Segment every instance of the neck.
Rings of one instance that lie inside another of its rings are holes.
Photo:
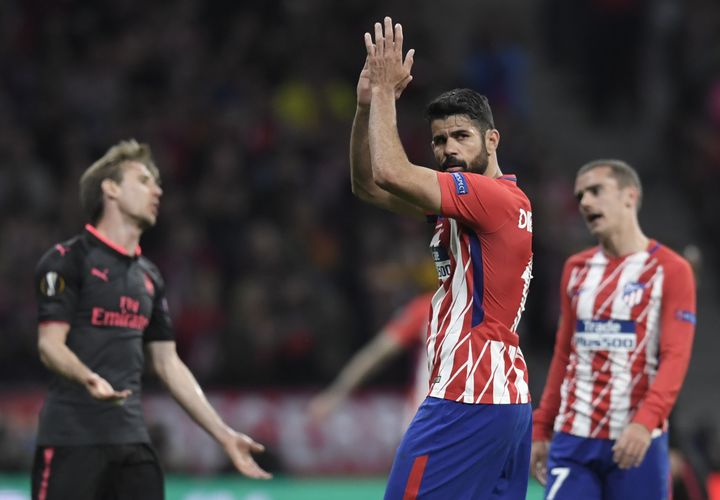
[[[503,174],[495,157],[493,156],[489,160],[487,169],[485,175],[491,178],[500,178]]]
[[[123,219],[120,214],[112,213],[103,216],[95,226],[99,233],[114,243],[126,250],[129,255],[134,255],[139,244],[142,231],[137,224]]]
[[[599,242],[605,253],[613,257],[620,257],[646,250],[650,240],[644,235],[637,222],[634,218],[631,222],[611,233],[600,237]]]

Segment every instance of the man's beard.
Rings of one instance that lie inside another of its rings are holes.
[[[481,174],[481,175],[485,173],[489,164],[489,159],[487,154],[483,150],[474,158],[468,163],[458,158],[451,156],[445,159],[441,166],[441,170],[445,173],[448,169],[460,167],[464,171]]]

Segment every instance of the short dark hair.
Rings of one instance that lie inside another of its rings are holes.
[[[84,172],[79,181],[80,201],[83,209],[91,222],[95,225],[102,216],[104,208],[104,197],[102,187],[103,180],[110,179],[118,183],[122,182],[124,165],[128,162],[136,161],[145,165],[158,182],[160,181],[159,171],[153,160],[150,148],[147,144],[139,143],[133,139],[122,141],[112,147],[99,159]]]
[[[487,97],[471,89],[465,88],[461,88],[448,91],[442,94],[429,103],[426,109],[426,118],[430,121],[441,119],[454,115],[465,115],[478,124],[481,131],[485,132],[487,130],[495,128],[492,112]]]
[[[576,178],[596,168],[607,167],[611,170],[611,174],[616,180],[620,188],[625,188],[631,186],[636,188],[639,194],[638,198],[637,209],[640,209],[642,202],[643,191],[640,178],[636,170],[626,162],[616,159],[599,159],[588,162],[579,168]]]

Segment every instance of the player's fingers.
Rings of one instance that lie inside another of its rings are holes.
[[[396,23],[394,31],[394,47],[398,54],[402,55],[403,41],[403,32],[402,27],[400,23]]]
[[[365,63],[364,70],[369,67],[369,57],[375,56],[376,52],[376,48],[373,43],[371,34],[366,32],[364,36],[364,41],[366,48],[368,56]]]
[[[538,469],[536,477],[535,476],[539,483],[543,486],[545,486],[547,482],[547,469],[543,466],[542,466]]]
[[[405,57],[405,59],[403,63],[403,67],[409,72],[410,72],[414,63],[414,59],[415,49],[410,49],[407,53]]]
[[[393,30],[392,21],[390,17],[386,16],[383,21],[384,25],[384,37],[386,41],[386,51],[390,51],[393,50],[394,42],[394,34]]]
[[[255,461],[250,457],[243,457],[238,459],[235,465],[238,470],[248,477],[256,479],[269,479],[273,476],[267,472],[259,467]]]
[[[623,458],[624,456],[624,448],[617,443],[616,443],[614,447],[613,448],[613,461],[620,466]]]
[[[379,57],[382,57],[384,54],[385,45],[381,23],[376,22],[374,26],[375,34],[375,42],[376,50],[375,54]]]
[[[250,447],[253,452],[260,453],[265,451],[265,446],[260,443],[256,442],[254,440],[250,442]]]

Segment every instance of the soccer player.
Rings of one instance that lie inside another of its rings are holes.
[[[82,233],[50,249],[40,260],[35,274],[39,308],[38,346],[41,360],[54,374],[41,415],[32,478],[32,498],[37,500],[160,499],[164,497],[163,474],[143,419],[140,395],[144,356],[148,356],[152,367],[183,409],[222,446],[238,471],[252,478],[270,478],[254,461],[250,453],[262,451],[263,446],[226,425],[208,402],[196,380],[176,353],[174,335],[167,307],[164,282],[156,267],[142,255],[138,244],[142,233],[155,224],[162,192],[158,171],[148,147],[133,140],[118,143],[82,174],[79,197],[90,222]]]
[[[350,158],[354,194],[363,200],[392,211],[431,217],[435,230],[430,244],[439,277],[439,288],[432,298],[427,343],[430,372],[430,392],[411,423],[397,451],[385,494],[385,499],[517,499],[526,496],[531,440],[531,420],[526,367],[516,331],[530,282],[532,263],[531,205],[513,175],[503,175],[498,164],[497,152],[500,138],[487,99],[471,89],[457,89],[441,94],[426,109],[432,134],[432,147],[439,171],[411,164],[397,134],[395,100],[409,82],[414,52],[410,49],[403,60],[403,28],[386,17],[383,24],[375,23],[373,35],[365,33],[367,60],[358,83],[358,104],[351,137]]]
[[[428,316],[432,294],[426,293],[417,296],[399,310],[387,324],[383,326],[375,338],[354,355],[330,386],[312,399],[307,410],[314,421],[322,421],[340,405],[356,387],[360,385],[373,371],[404,351],[425,343],[428,321]],[[408,418],[404,421],[408,423],[427,394],[428,380],[427,359],[422,351],[417,357],[415,374],[412,393],[408,396]]]
[[[668,498],[669,474],[667,420],[683,382],[690,358],[695,322],[695,287],[692,269],[686,260],[660,243],[645,236],[640,228],[637,215],[642,199],[641,183],[636,171],[624,162],[616,160],[595,160],[581,167],[576,177],[575,190],[580,212],[599,245],[572,256],[566,261],[561,282],[561,314],[552,362],[540,404],[533,417],[534,426],[531,465],[534,476],[545,486],[547,499],[608,499],[659,500]]]

